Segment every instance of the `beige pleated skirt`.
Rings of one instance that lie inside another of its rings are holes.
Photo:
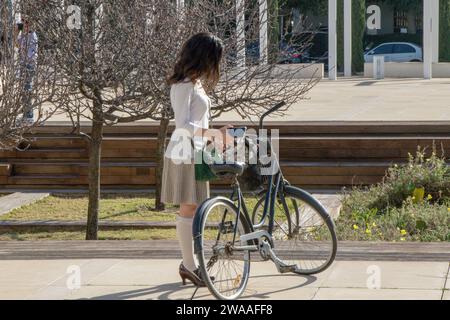
[[[165,157],[162,179],[162,203],[177,205],[184,204],[194,204],[199,205],[210,197],[210,189],[209,182],[195,180],[195,164],[181,164],[175,163],[169,158]]]

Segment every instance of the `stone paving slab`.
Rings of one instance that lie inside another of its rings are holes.
[[[73,265],[81,266],[89,260],[55,260],[51,261],[45,260],[32,260],[27,262],[15,260],[10,261],[1,261],[0,266],[0,289],[6,286],[46,286],[51,285],[56,281],[66,276],[67,268]]]
[[[381,262],[375,261],[359,262],[339,261],[336,262],[332,272],[323,284],[324,287],[337,288],[367,288],[369,275],[379,275],[381,288],[390,289],[413,289],[411,290],[424,289],[443,290],[447,277],[449,262],[414,262],[408,263],[385,261]]]
[[[35,192],[28,192],[26,193],[18,192],[6,196],[0,197],[0,216],[8,213],[15,209],[31,204],[44,198],[49,196],[49,193]]]
[[[445,291],[443,296],[443,300],[450,300],[450,291],[446,290],[448,291]]]
[[[195,290],[192,285],[182,286],[177,271],[180,260],[168,259],[157,260],[105,259],[91,259],[87,260],[55,260],[35,261],[31,260],[0,261],[0,299],[105,299],[112,300],[135,299],[189,299]],[[396,299],[449,299],[449,291],[442,290],[446,279],[449,263],[386,262],[360,261],[344,262],[336,262],[329,270],[319,275],[307,277],[294,275],[279,275],[271,262],[253,263],[248,287],[242,299],[286,299],[299,300],[322,299],[356,299],[361,300]],[[366,284],[371,274],[367,273],[369,266],[377,265],[381,271],[381,290],[369,290]],[[74,272],[78,265],[81,277],[81,288],[71,288]],[[212,297],[206,288],[201,288],[197,294],[196,299],[211,299]]]
[[[320,202],[325,208],[333,219],[336,220],[338,219],[341,211],[342,207],[341,195],[333,194],[313,194],[314,198]]]
[[[450,268],[447,274],[447,278],[446,285],[445,289],[450,290]]]
[[[315,300],[356,300],[356,296],[358,300],[400,300],[398,299],[407,300],[441,300],[442,292],[441,290],[421,290],[399,289],[380,289],[346,288],[319,288],[317,293],[314,297]]]

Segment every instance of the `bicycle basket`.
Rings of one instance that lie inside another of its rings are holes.
[[[247,165],[243,173],[238,179],[240,186],[243,191],[255,191],[262,188],[264,181],[259,165],[253,164],[251,165]]]
[[[243,173],[238,179],[241,189],[248,192],[261,190],[266,182],[268,177],[261,174],[262,170],[265,166],[261,164],[257,158],[259,154],[259,150],[257,144],[250,142],[252,140],[247,140],[246,147],[246,165]],[[249,160],[252,159],[252,161]]]

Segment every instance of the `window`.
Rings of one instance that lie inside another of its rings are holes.
[[[403,30],[401,29],[408,29],[408,19],[407,12],[400,10],[395,10],[394,13],[394,32],[399,33]]]
[[[416,51],[412,46],[405,44],[396,44],[394,48],[394,52],[392,53],[398,53],[396,54],[403,53],[415,53]]]
[[[375,55],[390,54],[393,52],[393,45],[391,44],[385,44],[387,45],[383,45],[375,49],[374,52]]]
[[[418,14],[417,16],[416,14],[416,33],[418,33],[422,31],[423,31],[423,19],[422,14]]]

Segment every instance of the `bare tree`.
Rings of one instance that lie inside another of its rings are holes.
[[[212,118],[215,119],[228,112],[235,112],[237,116],[251,121],[278,102],[284,101],[288,104],[285,109],[279,111],[277,115],[283,115],[287,108],[305,97],[306,93],[319,81],[319,73],[309,72],[310,76],[302,80],[305,68],[315,68],[314,64],[307,66],[301,64],[279,65],[289,59],[280,48],[279,43],[283,42],[286,46],[295,48],[297,55],[304,53],[311,45],[312,33],[304,37],[294,45],[291,38],[279,38],[279,42],[267,43],[267,50],[261,50],[261,32],[267,29],[268,33],[278,28],[273,24],[278,22],[278,11],[272,12],[261,10],[257,1],[233,0],[198,0],[187,2],[185,6],[167,12],[160,10],[155,11],[154,27],[158,32],[153,33],[153,42],[154,59],[152,65],[154,83],[158,92],[158,108],[149,116],[160,123],[157,154],[159,161],[156,172],[156,209],[163,209],[164,205],[160,200],[161,181],[163,161],[169,124],[174,115],[171,109],[169,95],[165,94],[170,90],[164,81],[171,72],[182,44],[196,32],[208,31],[223,39],[225,46],[224,58],[221,68],[222,76],[218,85],[210,94],[213,101]]]
[[[17,41],[20,32],[14,17],[14,9],[10,1],[0,1],[0,36],[1,40],[0,49],[0,149],[8,149],[15,148],[24,138],[24,134],[30,131],[33,127],[41,125],[57,111],[62,101],[65,86],[59,81],[57,73],[48,60],[48,56],[39,53],[36,65],[31,71],[28,67],[24,52],[28,51],[29,42],[24,41],[20,47]],[[24,121],[24,115],[29,110],[33,110],[37,117],[33,122]],[[30,27],[35,28],[38,24],[30,20]]]
[[[244,118],[258,115],[275,103],[284,100],[289,105],[297,101],[314,85],[316,79],[308,79],[305,83],[297,78],[304,66],[280,68],[276,63],[277,57],[269,59],[266,55],[269,49],[257,57],[253,54],[242,64],[242,53],[259,39],[260,28],[264,25],[260,21],[260,8],[251,0],[244,8],[244,25],[237,29],[236,19],[237,13],[235,0],[206,0],[186,1],[186,7],[177,7],[177,1],[157,0],[48,0],[40,3],[40,8],[34,12],[46,24],[42,31],[43,37],[51,48],[48,53],[55,69],[59,70],[68,91],[65,95],[68,100],[65,110],[75,123],[84,118],[92,122],[91,132],[79,132],[90,142],[89,161],[89,202],[86,239],[90,240],[97,239],[100,189],[101,146],[104,126],[144,119],[152,119],[160,122],[157,156],[159,160],[156,177],[157,184],[156,205],[158,209],[164,208],[160,200],[161,174],[164,153],[170,120],[174,117],[169,98],[170,89],[166,81],[175,63],[180,48],[189,37],[197,32],[210,31],[223,39],[226,47],[223,65],[223,76],[218,86],[211,94],[214,104],[212,117],[217,117],[226,112],[233,111]]]
[[[89,119],[92,124],[90,132],[79,132],[90,142],[89,155],[89,204],[87,222],[86,240],[97,240],[100,191],[101,148],[104,127],[149,118],[162,111],[159,103],[168,92],[161,89],[162,79],[153,76],[164,72],[155,69],[156,65],[153,61],[161,54],[154,50],[155,40],[164,41],[163,37],[154,34],[168,35],[170,24],[155,23],[155,12],[165,12],[170,16],[175,8],[170,2],[161,0],[76,0],[72,1],[48,1],[41,3],[41,9],[35,13],[46,20],[45,38],[52,46],[51,54],[54,67],[60,70],[69,91],[69,100],[65,108],[68,115],[76,124],[81,119]]]

